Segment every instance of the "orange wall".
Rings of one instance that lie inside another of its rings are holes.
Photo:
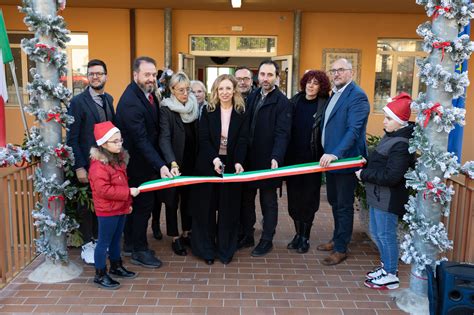
[[[175,10],[172,14],[173,50],[173,68],[176,69],[178,65],[177,54],[180,52],[188,53],[190,48],[189,45],[189,35],[199,34],[206,35],[263,35],[278,36],[277,45],[278,54],[283,55],[292,54],[293,40],[293,13],[289,12],[268,12],[224,11],[206,11],[184,10]],[[231,26],[243,26],[243,32],[235,32],[231,31]]]
[[[136,52],[137,56],[150,56],[156,60],[158,69],[164,68],[164,10],[147,10],[137,9],[135,14],[136,18]]]

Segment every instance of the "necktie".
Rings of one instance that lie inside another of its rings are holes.
[[[105,107],[107,103],[106,96],[103,94],[101,94],[97,95],[101,98],[102,102],[102,107],[106,108]]]
[[[151,105],[154,105],[154,100],[152,95],[151,92],[148,96],[148,99]]]

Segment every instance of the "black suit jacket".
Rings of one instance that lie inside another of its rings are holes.
[[[101,122],[95,101],[93,100],[87,87],[85,91],[76,96],[72,99],[68,110],[68,114],[74,117],[74,123],[69,126],[69,130],[67,133],[67,144],[72,148],[75,158],[75,164],[73,168],[75,170],[82,167],[88,169],[89,165],[89,154],[92,146],[96,145],[94,134],[94,125]],[[111,95],[105,93],[107,100],[106,106],[108,106],[112,115],[111,121],[114,122],[115,118],[115,114],[113,106],[113,99]]]
[[[199,150],[196,167],[198,175],[209,176],[216,175],[214,168],[213,161],[219,154],[221,131],[221,111],[219,106],[215,111],[209,112],[204,108],[199,125]],[[246,157],[248,143],[249,121],[247,113],[240,114],[233,110],[231,116],[228,134],[227,151],[227,157],[225,173],[235,173],[235,163],[240,163],[245,168],[244,161]]]
[[[154,94],[155,105],[151,105],[143,92],[135,82],[133,82],[127,86],[118,103],[116,119],[116,125],[121,131],[124,142],[124,146],[128,151],[130,156],[130,160],[127,168],[127,172],[130,179],[130,184],[138,185],[148,180],[156,178],[159,173],[161,167],[166,165],[159,152],[159,144],[158,140],[159,134],[159,118],[158,101]]]

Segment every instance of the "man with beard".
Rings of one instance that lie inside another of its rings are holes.
[[[128,151],[130,159],[127,169],[130,187],[137,187],[144,182],[159,178],[169,178],[173,177],[159,153],[158,139],[159,133],[159,118],[158,101],[155,94],[157,70],[155,60],[149,57],[138,57],[133,64],[133,80],[128,86],[120,98],[117,108],[116,126],[121,130],[124,141],[123,145]],[[161,262],[148,247],[147,236],[148,223],[152,210],[155,205],[155,193],[143,193],[133,199],[133,211],[127,218],[124,234],[124,253],[131,252],[131,262],[135,264],[150,268],[157,268],[161,266]]]
[[[247,98],[247,108],[250,119],[250,141],[246,166],[248,171],[268,169],[274,169],[282,166],[286,150],[290,139],[291,125],[292,121],[291,117],[292,107],[287,98],[275,85],[279,75],[278,65],[274,61],[266,60],[259,65],[258,76],[260,87]],[[276,189],[281,186],[281,178],[250,182],[244,187],[241,210],[241,226],[243,234],[238,240],[238,248],[254,246],[254,225],[256,221],[255,206],[255,197],[259,188],[260,201],[263,217],[263,230],[259,244],[253,250],[251,255],[256,257],[265,255],[273,249],[272,241],[276,229],[278,218],[278,205]]]
[[[87,69],[87,74],[89,85],[84,91],[73,98],[70,103],[68,114],[74,117],[74,123],[70,125],[67,135],[67,144],[72,148],[75,159],[75,163],[73,169],[80,184],[84,185],[88,185],[88,179],[89,157],[91,147],[95,145],[94,128],[95,124],[106,121],[114,121],[115,116],[112,96],[104,92],[104,90],[107,80],[107,66],[102,60],[94,59],[88,62]],[[80,223],[79,231],[81,232],[84,242],[88,242],[92,239],[97,239],[97,218],[93,212],[85,206],[78,206],[78,219]]]
[[[240,66],[235,69],[235,76],[238,82],[237,90],[241,93],[245,101],[247,98],[251,93],[253,90],[253,74],[251,70],[247,67],[245,66]]]

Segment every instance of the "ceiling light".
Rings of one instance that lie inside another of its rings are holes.
[[[240,8],[241,6],[241,2],[243,1],[239,0],[231,0],[231,4],[233,8]]]

